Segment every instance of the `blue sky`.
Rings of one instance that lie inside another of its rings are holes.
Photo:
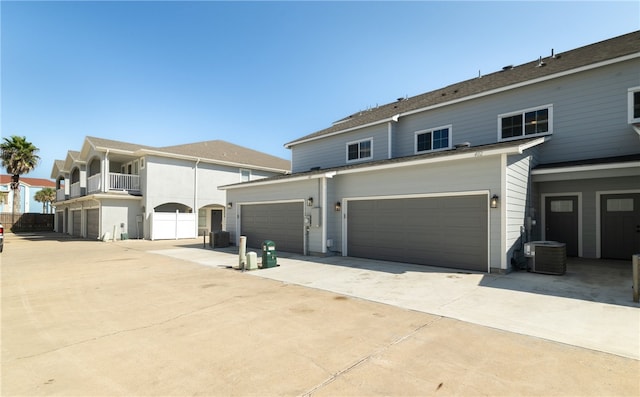
[[[40,148],[41,165],[27,176],[49,178],[54,159],[64,159],[68,150],[79,150],[86,135],[156,146],[163,146],[221,139],[289,159],[290,153],[283,144],[329,126],[332,122],[360,110],[395,101],[397,97],[412,96],[501,69],[505,65],[525,63],[550,54],[552,47],[558,53],[640,29],[640,2],[618,2],[430,2],[230,2],[208,1],[193,2],[109,1],[87,2],[0,2],[1,30],[1,136],[22,135]]]

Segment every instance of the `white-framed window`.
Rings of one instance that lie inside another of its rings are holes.
[[[629,124],[640,123],[640,87],[635,87],[628,90],[628,120]]]
[[[346,143],[346,158],[347,162],[351,162],[356,161],[370,159],[373,157],[373,138],[368,138],[363,140],[350,142]]]
[[[145,158],[143,157],[144,158],[140,158],[140,169],[144,169],[145,167]]]
[[[241,182],[246,182],[250,181],[251,175],[251,171],[247,169],[242,169],[240,170],[241,178]]]
[[[207,210],[205,209],[199,209],[198,212],[198,227],[201,228],[205,228],[207,225]]]
[[[445,150],[451,148],[451,136],[452,126],[448,125],[430,129],[417,131],[415,133],[414,149],[416,154],[431,151]]]
[[[136,159],[133,163],[133,173],[134,175],[138,175],[139,173],[139,161],[137,160]]]
[[[498,115],[498,140],[508,140],[531,136],[546,135],[552,134],[553,128],[553,105],[542,106]]]

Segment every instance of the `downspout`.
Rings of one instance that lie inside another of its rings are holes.
[[[198,201],[198,176],[197,178],[198,170],[198,165],[200,161],[200,158],[197,158],[194,169],[194,202],[195,224],[195,235],[198,236],[198,228],[199,210],[197,205]]]
[[[321,191],[322,189],[321,198],[322,217],[321,222],[321,236],[322,248],[321,250],[322,254],[326,254],[327,250],[326,244],[327,236],[327,213],[328,209],[327,204],[327,176],[321,178]]]
[[[109,189],[107,187],[110,180],[109,169],[110,169],[109,164],[109,149],[107,149],[105,153],[105,159],[103,163],[103,169],[102,184],[101,191],[106,193]]]

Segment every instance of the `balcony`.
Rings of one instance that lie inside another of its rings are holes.
[[[65,195],[65,191],[64,186],[63,188],[57,189],[56,192],[56,201],[59,202],[63,201],[66,199]]]
[[[131,174],[109,173],[109,185],[108,190],[115,190],[131,192],[140,192],[140,176]]]
[[[80,197],[81,195],[81,189],[80,182],[75,182],[70,185],[70,196],[71,198]]]

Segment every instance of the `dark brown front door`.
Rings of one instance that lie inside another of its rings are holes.
[[[221,231],[222,231],[222,210],[211,210],[211,231],[214,233]]]
[[[556,196],[554,197],[547,197],[545,201],[545,236],[546,240],[561,242],[566,244],[566,250],[567,256],[578,257],[578,196]]]
[[[631,260],[633,254],[640,254],[640,193],[630,194],[610,194],[601,196],[601,257],[603,258]]]

